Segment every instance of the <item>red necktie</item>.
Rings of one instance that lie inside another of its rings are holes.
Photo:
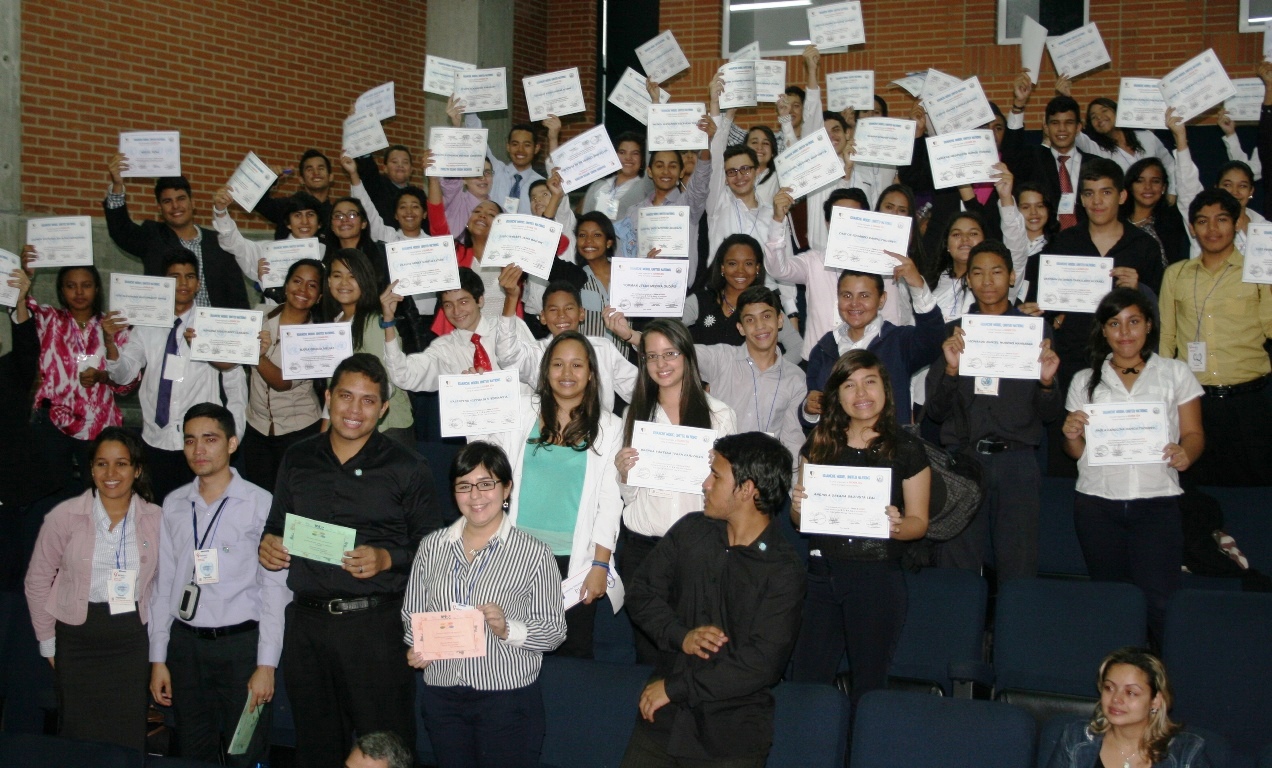
[[[1063,195],[1073,193],[1073,188],[1070,174],[1067,165],[1068,161],[1072,158],[1068,155],[1059,155],[1059,176],[1060,190]],[[1058,215],[1058,219],[1062,230],[1073,226],[1077,224],[1077,218],[1075,213],[1063,213]]]
[[[474,345],[473,368],[479,373],[489,372],[493,369],[487,352],[481,342],[481,338],[479,334],[474,333],[472,336],[472,341]]]

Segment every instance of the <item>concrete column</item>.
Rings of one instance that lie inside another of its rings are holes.
[[[474,63],[480,68],[506,67],[509,76],[508,83],[509,89],[521,87],[512,77],[514,0],[451,0],[450,2],[429,4],[426,49],[429,54],[455,60]],[[485,127],[489,129],[489,143],[496,155],[507,160],[504,148],[511,123],[509,112],[487,113],[481,115]],[[430,93],[427,97],[426,118],[428,126],[449,124],[445,112],[445,99]]]
[[[21,219],[21,92],[20,69],[21,33],[21,0],[0,0],[0,126],[6,126],[0,133],[0,248],[19,254],[25,237],[24,225]],[[10,320],[0,321],[0,355],[7,354],[12,348]]]

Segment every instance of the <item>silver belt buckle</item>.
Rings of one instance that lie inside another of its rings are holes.
[[[344,601],[340,599],[332,599],[327,602],[327,612],[331,615],[341,615],[345,612],[342,610],[338,610],[334,607],[338,604],[342,604]]]

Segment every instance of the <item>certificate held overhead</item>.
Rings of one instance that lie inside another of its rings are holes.
[[[797,199],[844,177],[844,164],[825,129],[821,127],[815,132],[789,146],[773,160],[781,185],[790,188],[791,198]]]
[[[665,83],[673,76],[691,67],[688,61],[671,30],[666,31],[637,47],[635,52],[643,70],[648,78],[660,83]]]
[[[864,44],[866,40],[861,3],[857,0],[850,0],[846,2],[810,7],[806,10],[809,33],[809,38],[819,51],[845,46]]]
[[[28,264],[32,268],[59,268],[69,266],[89,266],[93,264],[92,225],[90,216],[35,218],[27,220],[26,244],[35,248],[35,259]],[[2,277],[7,278],[7,272]]]
[[[129,168],[120,172],[121,178],[140,178],[181,176],[180,135],[178,131],[157,131],[155,132],[123,132],[119,134],[119,153],[125,156]]]
[[[642,124],[647,126],[649,107],[652,102],[647,89],[647,79],[629,67],[624,72],[622,76],[610,94],[607,100],[624,111]],[[666,90],[659,88],[659,103],[664,104],[670,101],[670,95]]]

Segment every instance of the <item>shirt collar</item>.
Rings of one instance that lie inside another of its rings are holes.
[[[841,348],[845,346],[851,349],[862,349],[867,348],[874,338],[878,336],[884,321],[881,315],[877,315],[864,329],[862,339],[858,341],[853,341],[848,337],[849,326],[841,320],[835,331],[837,340]]]
[[[236,500],[251,500],[245,482],[235,468],[229,467],[232,477],[223,494],[220,498],[232,498]],[[199,489],[201,479],[197,478],[186,487],[184,498],[197,504],[204,504]]]
[[[461,514],[460,518],[448,527],[445,534],[445,540],[449,543],[459,542],[468,522]],[[498,540],[506,542],[513,526],[509,514],[503,513],[503,519],[496,533],[491,537],[491,541]]]
[[[93,494],[93,501],[92,518],[95,526],[102,534],[115,534],[123,529],[117,526],[114,532],[110,531],[110,523],[109,516],[104,507],[99,494],[95,492]],[[133,514],[136,508],[137,495],[135,492],[130,500],[129,507],[125,515],[125,521],[134,516]]]

